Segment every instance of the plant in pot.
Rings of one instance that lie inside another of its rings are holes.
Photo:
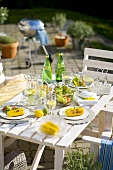
[[[66,46],[68,42],[68,36],[61,33],[61,30],[66,22],[66,14],[64,13],[56,13],[56,15],[52,17],[52,21],[55,27],[56,27],[58,32],[57,36],[56,34],[54,38],[56,46],[61,47]]]
[[[0,36],[0,46],[2,53],[2,58],[15,58],[17,53],[18,45],[18,41],[11,37],[6,35],[2,35],[4,36]]]
[[[95,33],[93,29],[90,25],[87,25],[87,23],[83,21],[77,21],[73,23],[68,27],[67,32],[67,34],[70,35],[70,36],[72,39],[73,48],[79,51],[83,50],[82,49],[82,46],[85,40],[85,38],[88,38],[94,35]]]
[[[67,153],[66,162],[63,166],[63,169],[66,170],[101,170],[102,168],[102,164],[100,162],[96,162],[94,159],[94,154],[90,154],[89,152],[85,153],[84,153],[82,149],[78,149],[76,152],[72,151],[73,152],[69,152]]]

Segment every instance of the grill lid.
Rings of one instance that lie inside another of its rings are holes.
[[[44,27],[44,23],[41,21],[36,19],[32,19],[24,18],[25,19],[21,19],[18,24],[18,27],[21,33],[25,36],[31,38],[35,36],[36,32],[36,31],[40,30],[45,29]]]

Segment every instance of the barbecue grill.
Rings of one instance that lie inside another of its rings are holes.
[[[41,21],[36,19],[32,19],[24,18],[20,20],[18,24],[18,27],[20,31],[24,36],[24,40],[25,39],[27,38],[29,41],[29,56],[26,60],[25,58],[26,67],[30,67],[32,63],[31,56],[31,49],[32,43],[34,40],[34,39],[40,42],[45,53],[45,55],[48,55],[48,53],[45,47],[45,45],[49,44],[48,43],[48,39],[45,28],[45,24]],[[35,49],[37,52],[36,48],[36,44],[35,47]]]

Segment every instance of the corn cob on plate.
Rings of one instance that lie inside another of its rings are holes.
[[[76,120],[80,120],[86,118],[89,114],[88,110],[82,107],[78,106],[72,107],[74,106],[70,106],[60,109],[59,114],[61,116],[65,119]]]
[[[6,111],[8,112],[6,113],[1,110],[0,111],[0,116],[4,118],[4,119],[8,119],[17,120],[22,119],[28,116],[29,114],[29,110],[25,109],[27,108],[18,107],[17,109],[13,110]]]
[[[62,136],[66,133],[67,129],[67,125],[66,120],[61,117],[62,116],[54,115],[49,115],[39,118],[37,123],[35,127],[36,131],[41,134],[46,135],[53,137],[57,137]]]

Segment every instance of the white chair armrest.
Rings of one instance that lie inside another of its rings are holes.
[[[101,143],[101,141],[102,139],[94,137],[88,136],[84,136],[82,137],[83,141],[88,142],[94,144],[100,145]]]

